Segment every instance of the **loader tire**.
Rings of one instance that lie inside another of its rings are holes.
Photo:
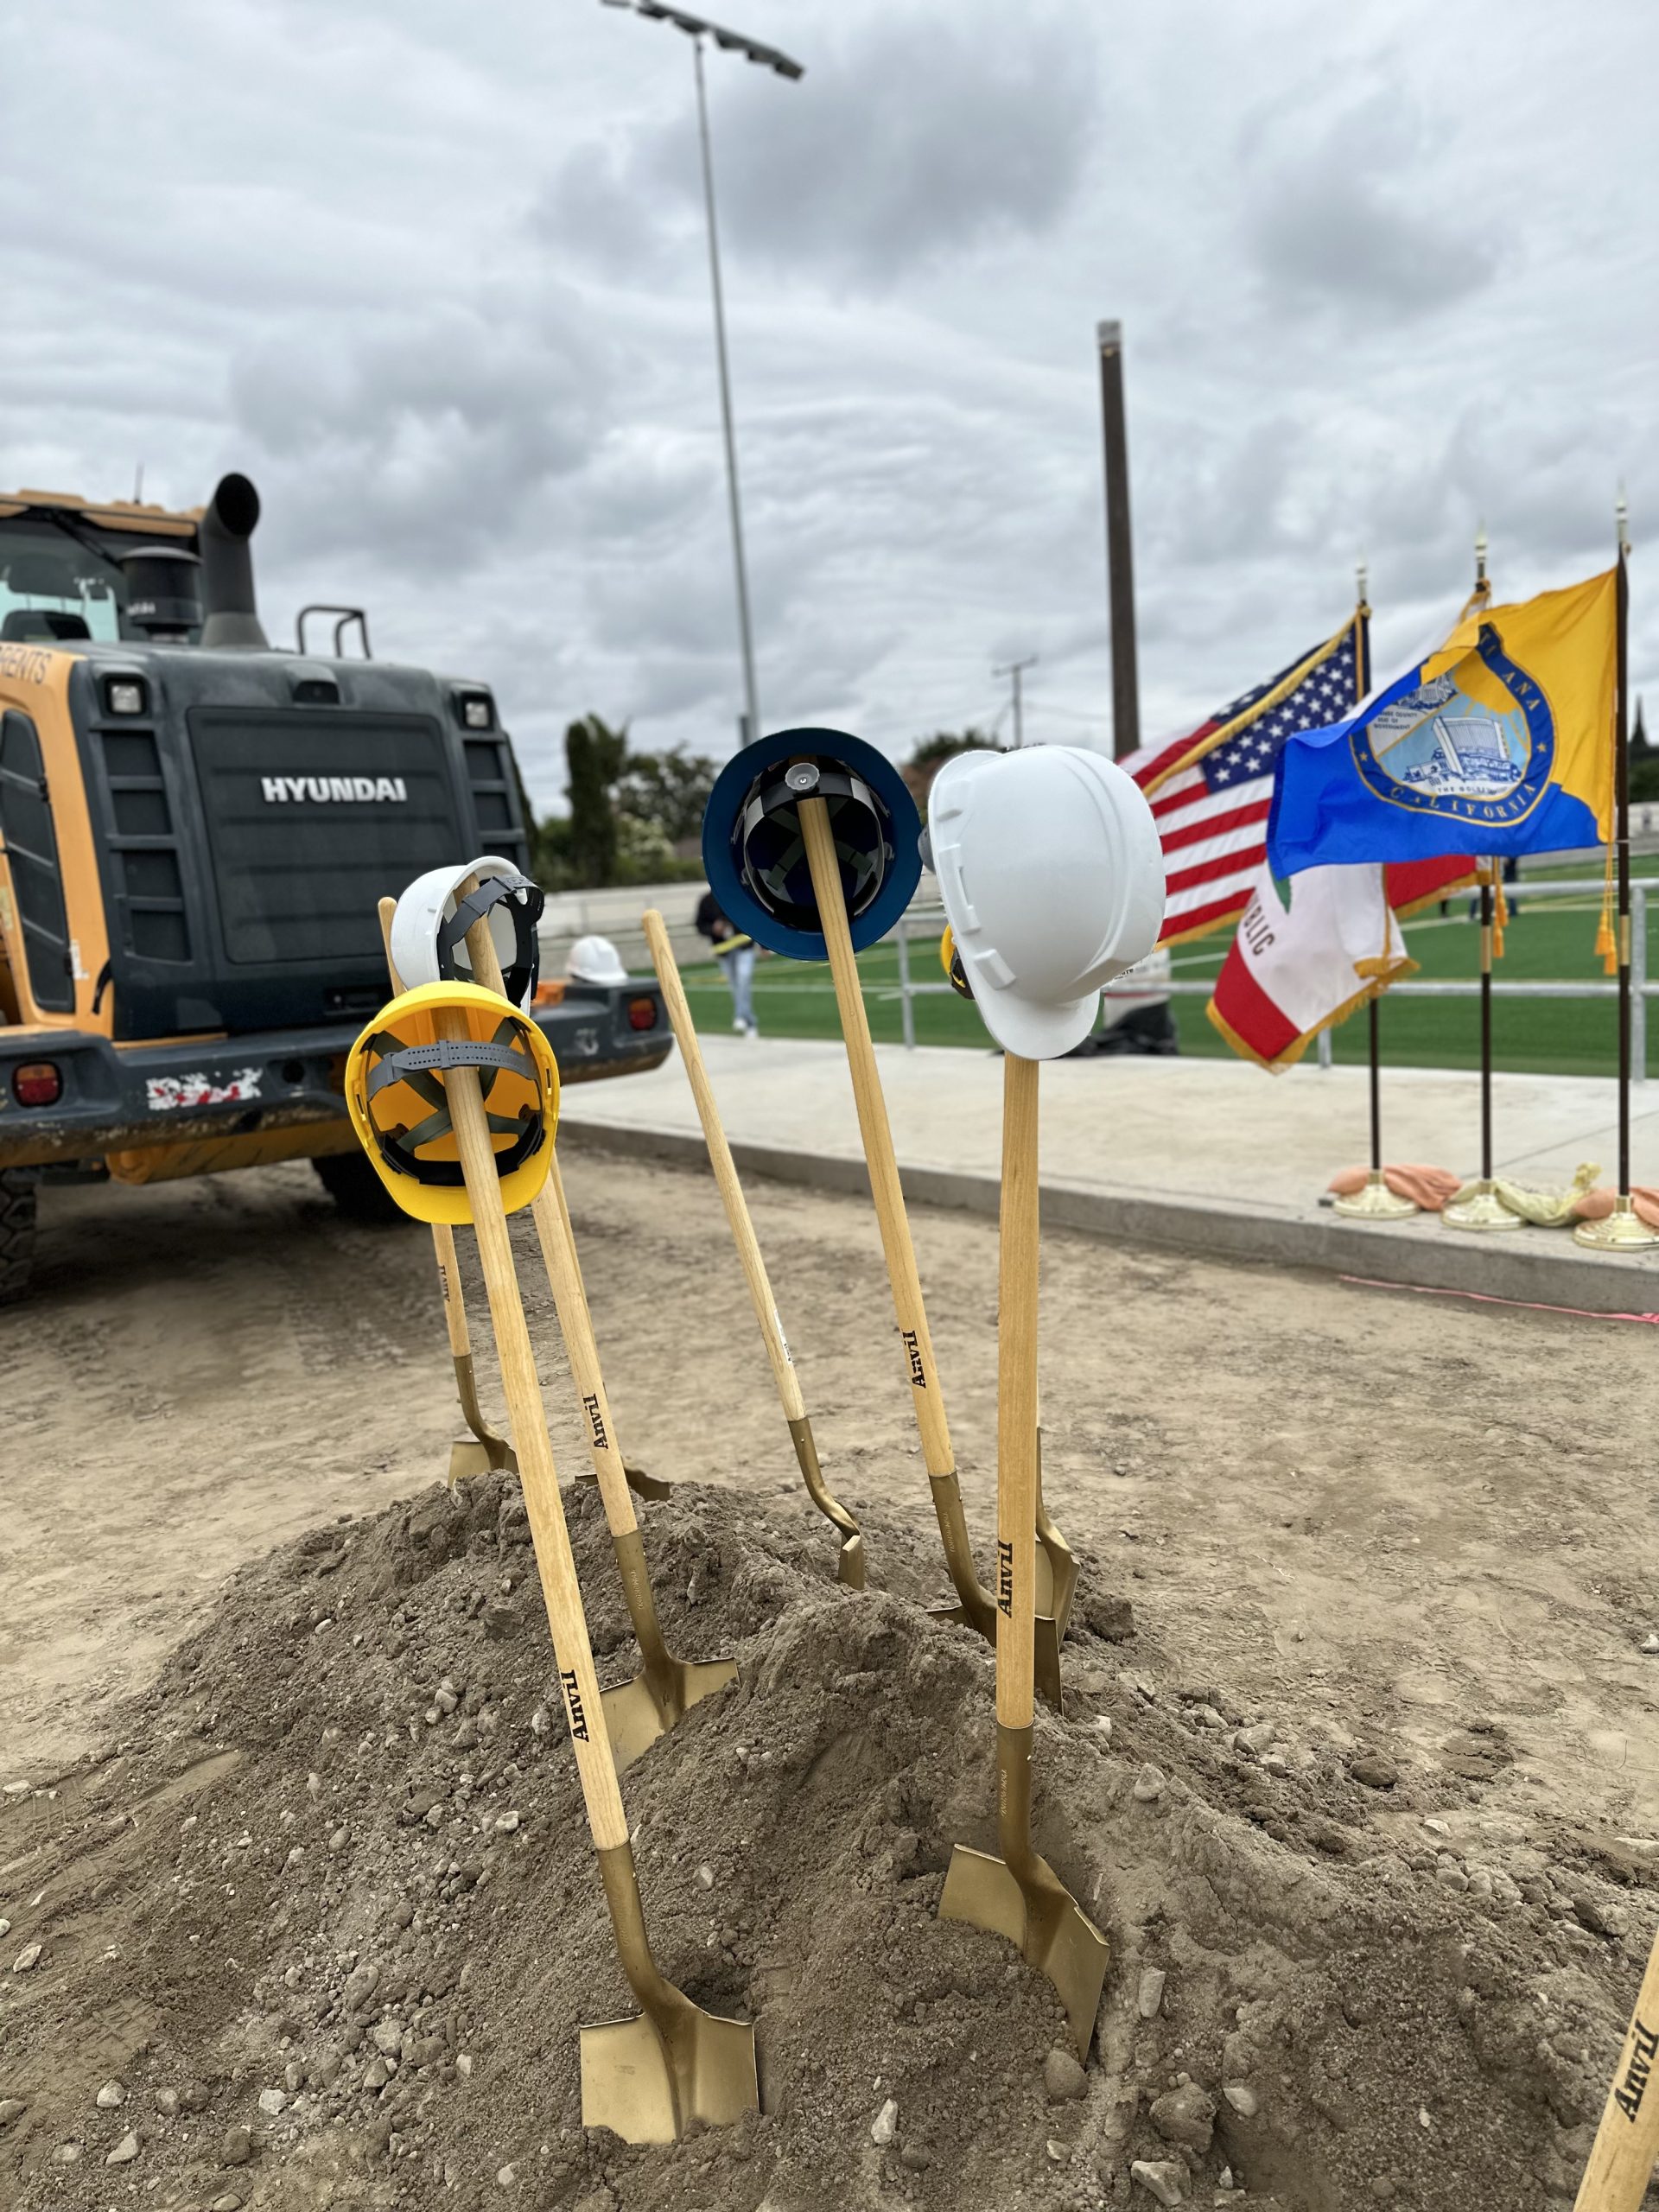
[[[359,1152],[313,1159],[312,1166],[344,1218],[367,1224],[389,1224],[407,1220],[365,1156]]]
[[[32,1275],[35,1254],[36,1222],[36,1184],[27,1170],[0,1170],[0,1306],[24,1297]]]

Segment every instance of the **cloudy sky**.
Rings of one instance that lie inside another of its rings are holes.
[[[718,0],[729,19],[805,64],[793,84],[715,53],[709,68],[764,721],[849,727],[900,756],[928,730],[990,721],[1007,697],[992,665],[1033,652],[1027,736],[1110,744],[1095,323],[1126,323],[1144,729],[1198,717],[1338,626],[1368,559],[1381,664],[1461,602],[1483,519],[1500,597],[1584,574],[1607,558],[1617,484],[1628,484],[1635,538],[1632,678],[1659,702],[1659,294],[1652,88],[1659,75],[1659,13],[1648,0]],[[741,698],[689,42],[671,29],[587,0],[60,0],[1,26],[0,482],[127,494],[142,460],[147,496],[194,505],[229,465],[262,486],[261,596],[273,636],[307,597],[365,602],[379,651],[493,681],[539,802],[558,799],[564,722],[589,709],[631,723],[638,742],[728,753]]]

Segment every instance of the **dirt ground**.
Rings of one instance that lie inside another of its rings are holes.
[[[1652,1929],[1659,1870],[1652,1489],[1655,1395],[1646,1332],[1216,1265],[1055,1234],[1044,1246],[1044,1461],[1050,1510],[1085,1558],[1084,1630],[1068,1675],[1080,1702],[1052,1732],[1062,1851],[1090,1873],[1116,1955],[1083,2133],[1025,2095],[993,2196],[1032,2206],[1236,2201],[1280,2202],[1300,2212],[1567,2201]],[[346,1515],[384,1569],[357,1590],[364,1634],[405,1647],[419,1624],[385,1608],[456,1557],[493,1577],[512,1540],[505,1496],[416,1510],[460,1516],[429,1561],[391,1502],[427,1491],[457,1429],[425,1234],[346,1225],[302,1166],[148,1190],[50,1193],[38,1292],[0,1323],[6,1399],[0,1586],[0,1783],[31,1785],[0,1801],[0,1946],[41,1939],[51,1968],[54,1868],[84,1856],[86,1821],[143,1826],[238,1753],[178,1750],[182,1714],[210,1698],[260,1738],[253,1689],[296,1676],[283,1644],[322,1527]],[[871,1700],[890,1768],[848,1783],[815,1816],[919,1911],[988,1777],[982,1659],[963,1633],[938,1665],[914,1600],[926,1595],[928,1503],[868,1206],[756,1182],[750,1194],[832,1486],[868,1521],[878,1626],[849,1630],[828,1533],[799,1506],[789,1445],[710,1181],[576,1152],[565,1169],[615,1416],[626,1449],[657,1473],[768,1501],[741,1513],[687,1491],[658,1525],[728,1595],[717,1624],[747,1652],[765,1652],[765,1590],[790,1607],[804,1681]],[[213,2075],[226,2019],[204,2014],[171,2047],[156,1993],[66,1942],[60,2002],[0,1974],[0,2148],[38,2203],[453,2203],[519,2171],[502,2114],[453,2150],[406,2131],[404,2163],[293,2191],[299,2153],[205,2182],[142,2126],[134,2162],[103,2171],[132,2113],[93,2102],[106,2070],[188,2059],[206,2074],[216,2124],[271,2074],[257,2042]],[[722,2154],[689,2195],[669,2166],[546,2153],[531,2202],[596,2212],[992,2202],[950,2152],[949,2099],[919,2086],[899,2103],[931,2114],[913,2163],[869,2158],[881,2086],[864,2079],[846,2108],[793,2092],[781,2145],[743,2174]],[[970,1516],[988,1534],[995,1408],[995,1230],[982,1221],[920,1211],[916,1236]],[[769,1725],[752,1712],[709,1722],[664,1780],[663,1819],[707,1853],[715,1759]],[[1333,1991],[1350,1989],[1352,2032],[1391,2002],[1388,1958],[1421,2012],[1309,2103]],[[1132,1850],[1116,1834],[1142,1763],[1158,1764],[1186,1841]],[[735,1915],[709,1993],[747,2017],[766,2008],[758,1936]],[[1231,2068],[1268,2066],[1253,2007],[1273,2020],[1285,2114],[1268,2133],[1224,2094]],[[92,1885],[154,1913],[190,1884],[187,1845]],[[531,1298],[562,1468],[582,1452],[544,1293]],[[1172,2027],[1137,2025],[1141,1964],[1154,1957],[1194,2004]],[[1037,2068],[1049,2036],[1022,1982],[995,2063]],[[947,2011],[972,1974],[921,2007],[871,2014],[904,2069],[921,2010]],[[573,2094],[572,1990],[570,2015],[537,2030],[563,2105]],[[926,1949],[896,1903],[871,1973]],[[1147,2131],[1160,2092],[1208,2104],[1210,2122]],[[250,1751],[245,1821],[289,1819]],[[804,1936],[806,1981],[859,2006]],[[1482,2101],[1504,2120],[1504,2189],[1473,2186],[1500,2156]],[[342,1903],[318,1891],[315,1933],[343,1943]],[[565,1838],[558,1879],[584,1898],[579,1840]],[[769,1867],[779,1894],[799,1893],[799,1850]],[[262,1972],[275,1970],[283,1910],[261,1924]],[[216,1597],[230,1573],[291,1539],[290,1550]],[[549,1754],[547,1811],[575,1810]],[[1473,2041],[1442,2044],[1441,1999]],[[118,2022],[103,2040],[86,2035],[89,2003]],[[224,1998],[243,2024],[272,1998]],[[323,2031],[296,1998],[294,2036]],[[1108,1643],[1125,1598],[1135,1633]]]

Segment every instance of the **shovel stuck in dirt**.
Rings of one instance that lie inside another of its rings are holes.
[[[453,1230],[448,1224],[433,1223],[431,1233],[459,1402],[471,1436],[453,1443],[447,1483],[452,1490],[461,1482],[495,1470],[517,1472],[517,1461],[510,1444],[490,1427],[479,1399],[467,1319],[458,1268]],[[394,997],[404,989],[391,953],[391,928],[397,902],[390,897],[380,899],[378,909],[390,982]]]
[[[510,1444],[490,1427],[479,1399],[467,1315],[458,1270],[453,1230],[445,1224],[434,1224],[431,1230],[459,1401],[470,1435],[452,1444],[448,1480],[451,1490],[465,1480],[494,1471],[517,1471],[517,1460]]]
[[[1656,1936],[1637,2001],[1619,2055],[1611,2084],[1574,2204],[1573,2212],[1637,2212],[1645,2199],[1659,2146],[1659,2083],[1653,2078],[1659,2067],[1659,1936]]]
[[[704,2012],[659,1974],[651,1955],[622,1801],[565,1522],[535,1363],[514,1268],[503,1193],[476,1065],[448,1065],[442,1087],[477,1240],[533,1543],[583,1796],[622,1967],[641,2007],[640,2017],[581,2029],[582,2120],[636,2143],[675,2140],[694,2125],[729,2125],[759,2105],[753,2028]],[[431,1016],[439,1046],[425,1049],[434,1066],[448,1046],[472,1043],[466,1014],[442,1009]]]
[[[579,1301],[589,1340],[593,1339],[591,1316],[575,1240],[574,1230],[556,1158],[550,1171],[550,1185],[561,1223],[570,1263],[574,1294]],[[642,1467],[623,1457],[620,1466],[628,1489],[646,1502],[660,1502],[672,1496],[673,1484],[652,1475]],[[595,1468],[580,1472],[577,1480],[597,1483],[599,1478]]]
[[[797,793],[798,818],[836,991],[861,1136],[897,1320],[907,1361],[915,1414],[947,1565],[959,1602],[939,1616],[965,1624],[995,1643],[997,1610],[975,1566],[889,1124],[856,968],[838,858],[826,801],[815,794],[818,778],[810,761],[791,766],[785,779]],[[1061,1700],[1059,1645],[1063,1627],[1052,1613],[1039,1616],[1032,1609],[1031,1631],[1036,1688],[1057,1710]],[[1051,1593],[1062,1581],[1050,1568]]]
[[[471,1435],[453,1444],[447,1482],[452,1490],[461,1482],[492,1471],[518,1471],[518,1463],[510,1443],[490,1427],[479,1399],[469,1332],[452,1229],[447,1224],[432,1224],[434,1248],[460,1405]],[[378,902],[378,914],[391,988],[396,995],[404,988],[391,951],[391,931],[397,902],[388,896]],[[659,1500],[671,1495],[671,1484],[650,1476],[643,1468],[624,1462],[624,1471],[628,1487],[646,1499]],[[556,1192],[568,1239],[571,1235],[561,1185]],[[492,938],[490,944],[491,971],[499,976],[499,961]],[[578,1266],[575,1275],[576,1289],[586,1312],[586,1300]],[[578,1479],[596,1480],[591,1472]]]
[[[556,1157],[550,1160],[548,1179],[530,1206],[588,1437],[592,1461],[642,1662],[640,1675],[601,1694],[617,1772],[626,1770],[690,1707],[736,1680],[739,1668],[733,1658],[690,1662],[673,1658],[665,1646],[623,1460],[615,1437]],[[486,923],[479,923],[467,933],[467,950],[476,977],[484,988],[503,993],[501,969]]]
[[[738,1662],[728,1656],[701,1662],[678,1660],[669,1652],[662,1631],[629,1485],[615,1434],[577,1264],[562,1189],[554,1190],[555,1161],[546,1186],[531,1208],[588,1437],[591,1456],[642,1665],[639,1675],[601,1693],[618,1772],[626,1770],[690,1708],[737,1680]]]
[[[855,1518],[831,1495],[823,1478],[809,1414],[713,1092],[663,915],[652,909],[643,916],[644,930],[702,1127],[709,1155],[766,1345],[779,1399],[806,1488],[814,1505],[841,1534],[836,1579],[844,1585],[859,1590],[866,1586],[867,1570],[862,1536]]]
[[[1034,1602],[1039,1624],[1046,1615],[1055,1621],[1058,1638],[1063,1640],[1068,1628],[1077,1578],[1077,1562],[1068,1543],[1047,1512],[1043,1492],[1042,1434],[1039,1422],[1037,1433],[1036,1496],[1035,1520],[1038,1547]],[[971,1004],[975,995],[954,944],[952,930],[947,925],[940,944],[941,964],[954,992]],[[1039,1664],[1038,1688],[1043,1688]]]
[[[1004,1058],[1004,1119],[999,1263],[998,1476],[996,1692],[999,1856],[957,1846],[953,1852],[941,1900],[940,1914],[1006,1936],[1053,1983],[1064,2004],[1077,2054],[1086,2060],[1108,1961],[1108,1942],[1032,1845],[1031,1763],[1034,1715],[1031,1632],[1036,1548],[1039,1205],[1038,1160],[1038,1063],[1009,1053]]]

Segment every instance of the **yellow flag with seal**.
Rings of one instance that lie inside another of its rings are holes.
[[[1496,857],[1606,843],[1613,833],[1618,574],[1617,569],[1514,605],[1477,609],[1459,623],[1443,645],[1338,725],[1291,735],[1281,754],[1268,847],[1274,874],[1285,877],[1314,866],[1363,861],[1404,861],[1469,851]]]

